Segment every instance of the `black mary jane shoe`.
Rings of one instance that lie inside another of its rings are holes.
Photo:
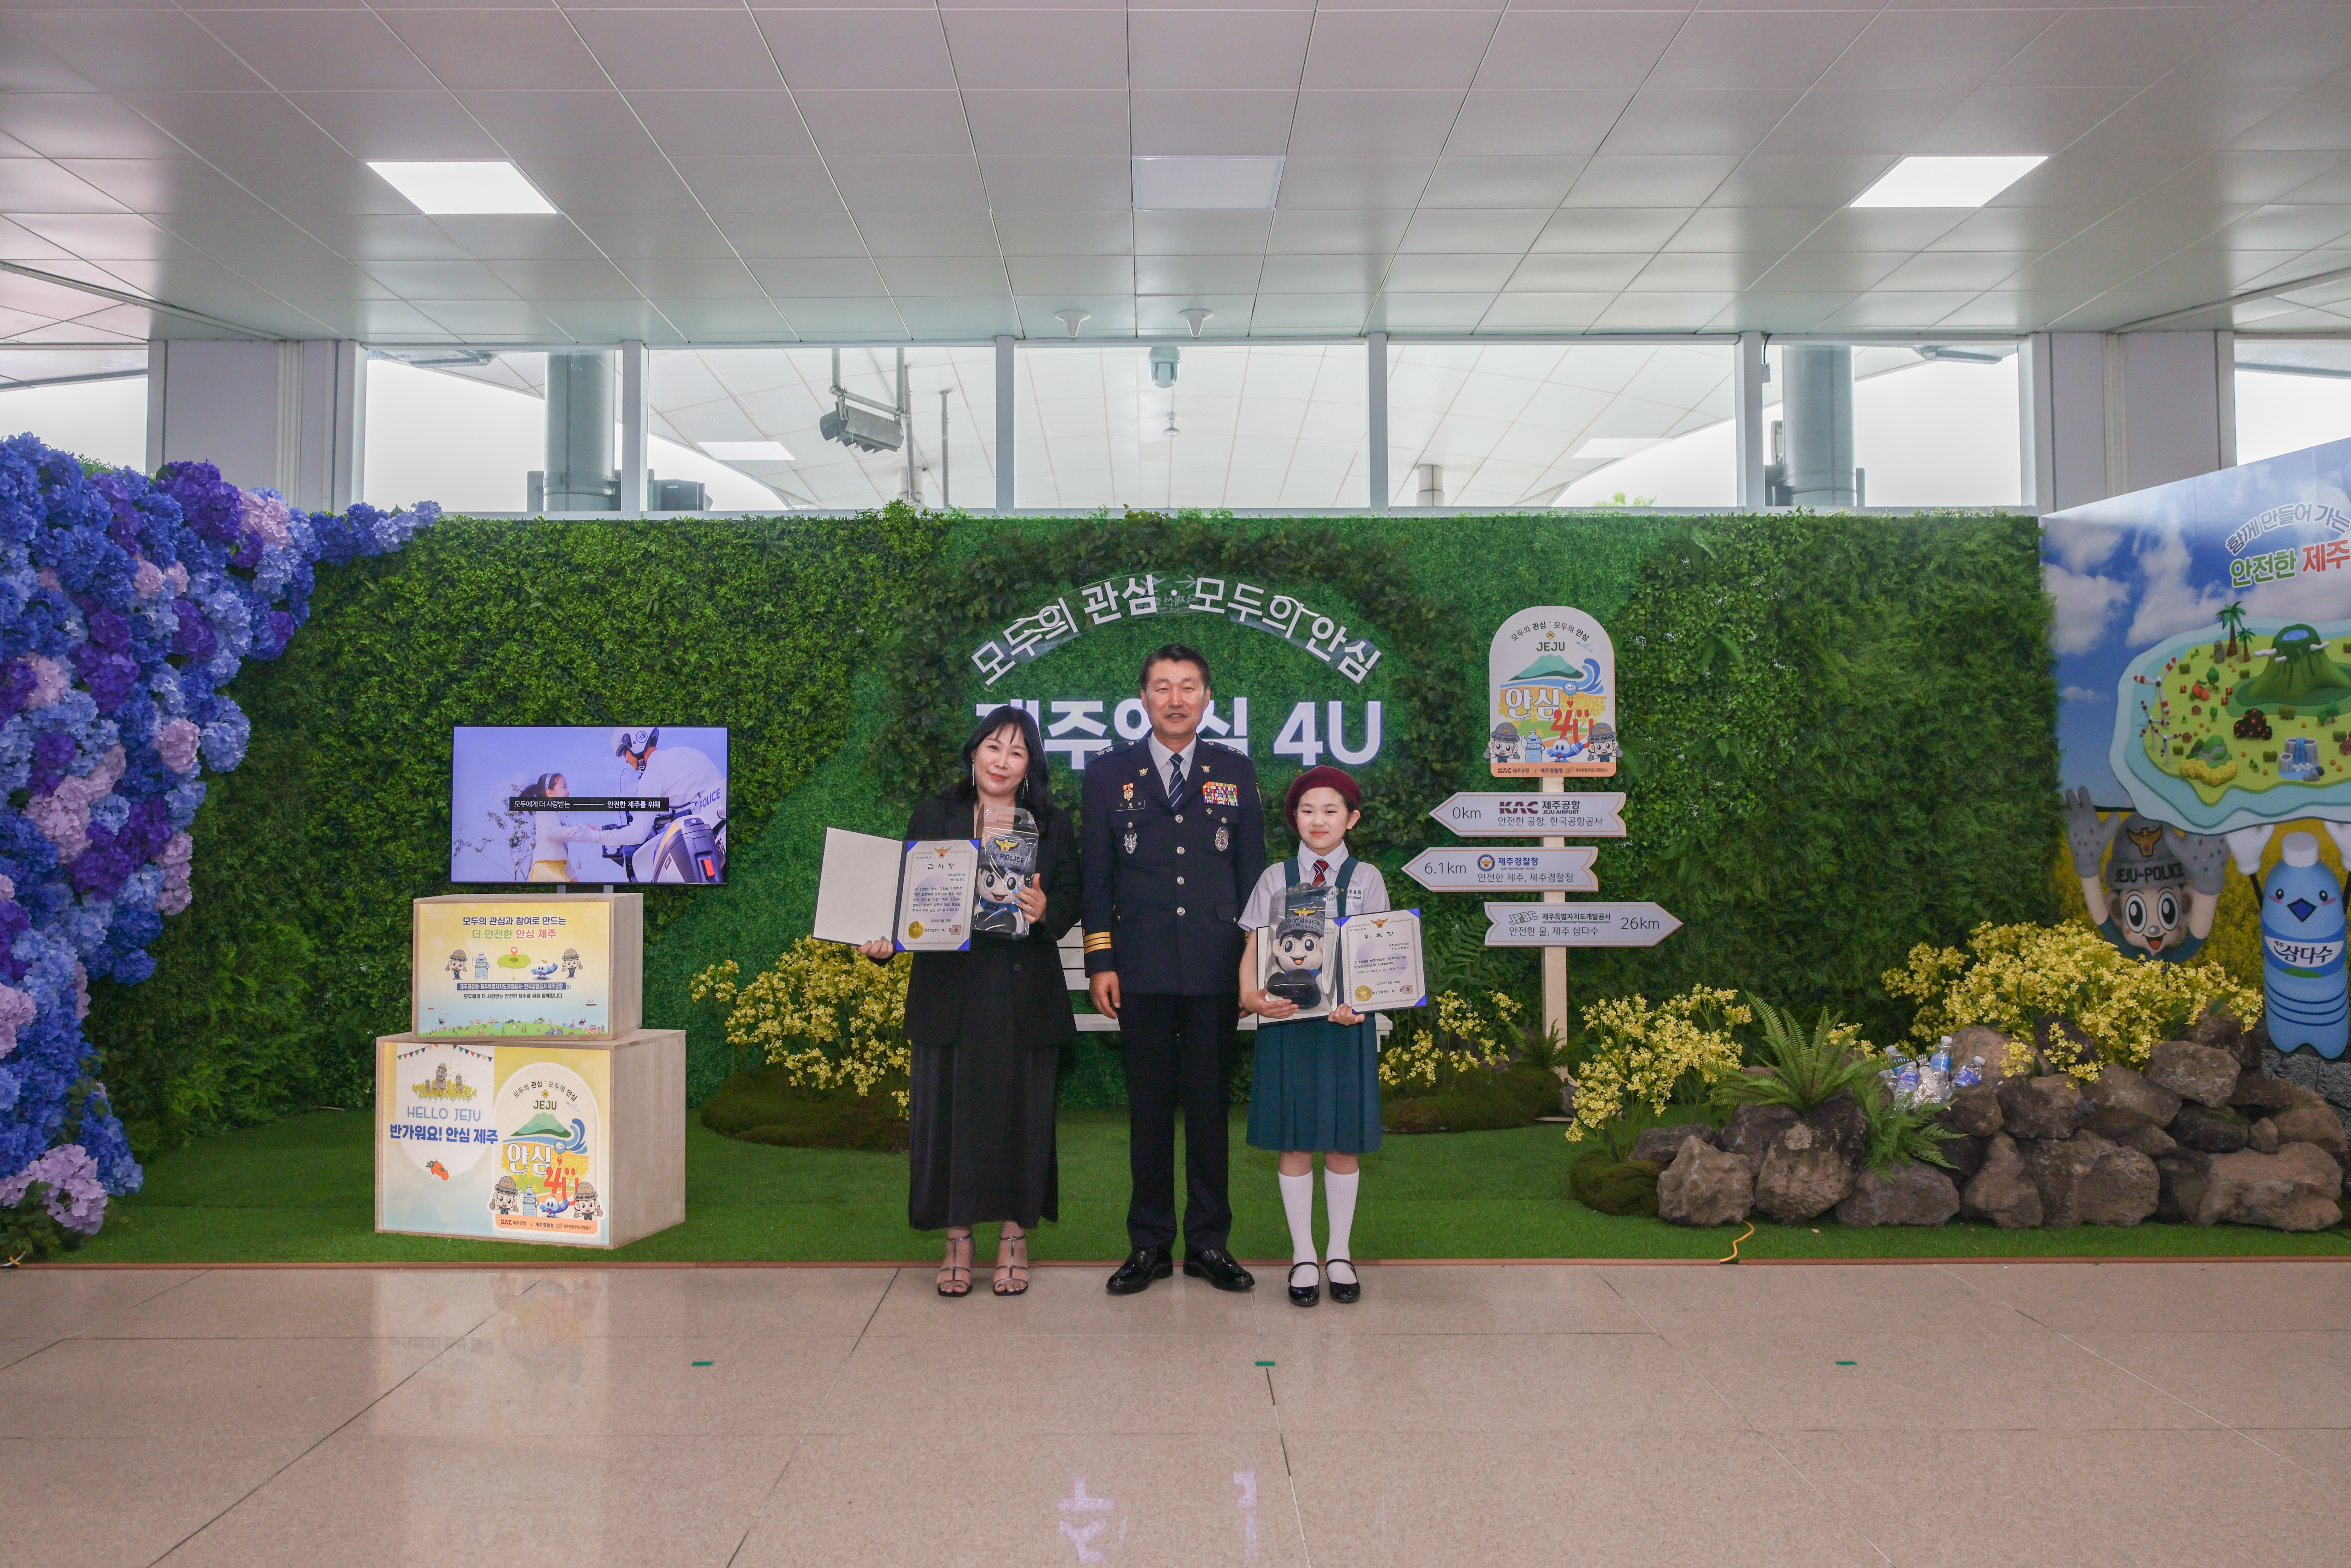
[[[1136,1248],[1108,1279],[1105,1287],[1109,1293],[1119,1295],[1140,1293],[1156,1280],[1169,1278],[1173,1272],[1173,1262],[1169,1249],[1163,1247]]]
[[[1354,1304],[1360,1298],[1360,1277],[1342,1281],[1329,1275],[1329,1264],[1345,1263],[1352,1276],[1358,1273],[1351,1259],[1326,1260],[1324,1273],[1331,1299],[1336,1304]]]
[[[1312,1308],[1320,1300],[1320,1274],[1318,1270],[1315,1282],[1301,1286],[1296,1282],[1296,1272],[1301,1269],[1316,1270],[1318,1266],[1311,1261],[1292,1265],[1289,1275],[1288,1296],[1293,1305],[1301,1308]]]
[[[1220,1291],[1240,1292],[1250,1291],[1254,1284],[1254,1277],[1223,1249],[1204,1249],[1195,1252],[1187,1252],[1184,1264],[1184,1271],[1187,1276],[1206,1279],[1213,1286]]]

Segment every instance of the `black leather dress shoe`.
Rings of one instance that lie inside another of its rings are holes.
[[[1196,1252],[1188,1252],[1184,1262],[1184,1271],[1188,1276],[1207,1279],[1217,1290],[1235,1292],[1248,1291],[1253,1288],[1254,1277],[1226,1251],[1221,1249],[1205,1249]]]
[[[1113,1294],[1123,1295],[1142,1292],[1155,1280],[1169,1278],[1174,1271],[1170,1249],[1165,1247],[1147,1247],[1134,1249],[1106,1281],[1106,1290]]]
[[[1293,1305],[1302,1308],[1311,1308],[1318,1303],[1320,1297],[1319,1272],[1316,1282],[1301,1286],[1295,1281],[1299,1269],[1316,1269],[1316,1265],[1311,1262],[1293,1264],[1289,1275],[1288,1296]]]
[[[1330,1295],[1335,1304],[1353,1304],[1360,1299],[1360,1278],[1351,1260],[1330,1260],[1332,1263],[1346,1263],[1351,1276],[1357,1276],[1343,1281],[1331,1276],[1327,1265],[1324,1271]]]

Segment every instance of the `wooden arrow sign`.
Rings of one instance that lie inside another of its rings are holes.
[[[1597,892],[1599,887],[1592,868],[1597,851],[1589,846],[1541,848],[1509,847],[1429,848],[1404,867],[1406,873],[1426,889],[1440,892]]]
[[[1654,903],[1600,903],[1554,904],[1488,902],[1484,908],[1490,924],[1483,940],[1487,947],[1646,947],[1655,946],[1681,926],[1681,921]]]
[[[1456,793],[1428,814],[1460,836],[1521,838],[1559,837],[1625,837],[1626,831],[1622,814],[1625,796],[1620,792],[1573,792],[1552,794],[1531,792],[1465,792]]]

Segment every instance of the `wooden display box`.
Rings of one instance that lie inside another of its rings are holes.
[[[638,1029],[612,1042],[494,1040],[428,1040],[411,1033],[380,1037],[377,1043],[376,1229],[380,1232],[611,1249],[678,1224],[684,1218],[684,1031]]]
[[[642,1024],[643,895],[638,893],[569,892],[550,891],[444,895],[413,900],[411,1031],[421,1040],[610,1043],[631,1034]]]

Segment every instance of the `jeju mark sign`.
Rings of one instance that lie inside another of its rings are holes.
[[[1618,751],[1613,642],[1591,615],[1573,607],[1550,606],[1521,610],[1505,621],[1489,645],[1489,727],[1486,750],[1492,776],[1499,778],[1608,777],[1616,773]]]

